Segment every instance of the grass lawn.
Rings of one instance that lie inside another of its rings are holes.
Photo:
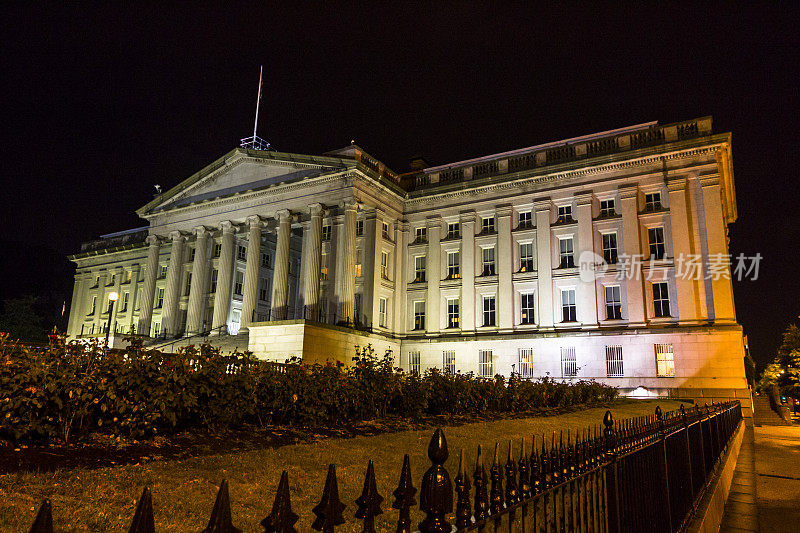
[[[340,496],[347,507],[343,513],[348,522],[336,531],[361,531],[353,515],[356,508],[354,500],[360,495],[368,459],[373,458],[379,493],[385,498],[379,531],[393,531],[398,512],[391,508],[391,493],[398,481],[404,452],[410,455],[414,485],[419,489],[423,473],[430,465],[426,455],[432,431],[409,431],[348,439],[327,439],[314,443],[228,454],[211,455],[184,460],[162,461],[92,470],[78,469],[44,473],[20,473],[0,475],[0,531],[27,531],[43,498],[51,498],[53,505],[55,531],[127,531],[133,516],[135,503],[145,485],[151,487],[157,532],[201,531],[207,524],[221,478],[229,480],[234,525],[246,532],[262,531],[259,522],[270,512],[281,471],[288,470],[293,510],[302,517],[296,526],[299,531],[311,531],[312,509],[320,500],[328,463],[336,463]],[[538,445],[542,434],[550,435],[555,431],[601,425],[605,408],[593,408],[558,416],[515,419],[475,423],[443,429],[451,452],[446,468],[455,478],[459,448],[463,447],[472,471],[478,443],[491,450],[497,440],[506,454],[509,440],[514,438],[515,456],[518,452],[520,438],[524,436],[529,446],[531,435],[536,435]],[[657,404],[665,411],[679,408],[679,402],[666,400],[652,401],[618,400],[611,409],[616,419],[652,414]],[[421,517],[421,512],[413,515],[415,527]]]

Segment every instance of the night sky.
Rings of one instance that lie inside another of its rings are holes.
[[[406,171],[410,157],[421,154],[434,165],[654,120],[667,123],[713,114],[715,132],[733,131],[733,157],[739,219],[730,229],[731,253],[763,254],[759,280],[735,283],[736,310],[760,365],[772,358],[784,328],[800,314],[798,143],[798,51],[800,47],[798,11],[764,7],[745,10],[734,3],[673,4],[644,11],[631,4],[594,7],[560,2],[555,7],[505,8],[500,4],[400,4],[394,9],[339,4],[259,7],[231,4],[219,9],[196,8],[184,3],[167,10],[138,3],[136,9],[96,5],[81,9],[5,4],[0,8],[2,112],[2,281],[0,299],[44,291],[71,295],[73,269],[64,257],[98,235],[144,225],[133,212],[151,199],[156,183],[166,190],[238,145],[238,139],[251,134],[260,63],[265,75],[259,134],[281,151],[315,154],[347,145],[351,139],[395,170]]]

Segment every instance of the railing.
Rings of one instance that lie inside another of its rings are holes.
[[[160,344],[156,343],[149,346],[150,349],[159,349],[166,352],[168,347],[172,347],[176,344],[186,342],[203,337],[208,337],[212,332],[216,332],[220,334],[227,334],[227,324],[224,324],[216,328],[201,331],[185,337],[177,336],[167,342],[164,342]],[[156,339],[160,338],[163,340],[169,339],[169,333],[165,328],[154,338]]]
[[[712,133],[711,117],[707,117],[673,124],[661,125],[657,124],[641,129],[619,133],[611,133],[605,137],[591,136],[555,146],[551,145],[531,148],[531,151],[506,156],[498,154],[495,159],[484,158],[440,171],[438,180],[432,179],[432,175],[425,172],[412,173],[403,175],[403,186],[410,190],[418,190],[445,184],[464,181],[469,178],[475,179],[492,176],[506,172],[513,173],[578,160],[589,157],[596,157],[628,150],[649,147],[664,143],[694,138]],[[501,163],[505,158],[506,164]]]
[[[453,480],[444,465],[450,454],[443,431],[437,428],[428,446],[428,457],[431,463],[422,480],[418,506],[425,518],[417,525],[422,533],[513,531],[529,532],[582,531],[618,533],[632,531],[676,532],[684,530],[741,421],[741,407],[738,401],[664,413],[657,407],[654,415],[615,422],[607,410],[602,433],[596,428],[566,434],[566,443],[563,433],[527,446],[523,437],[518,460],[509,442],[505,464],[500,461],[500,445],[496,444],[488,474],[482,447],[478,447],[474,472],[470,475],[464,450],[460,450],[458,472]],[[331,533],[345,522],[345,505],[340,499],[335,465],[330,465],[319,505],[313,507],[313,530]],[[391,507],[397,511],[396,532],[412,532],[412,508],[417,505],[417,490],[412,481],[409,455],[405,455]],[[282,472],[271,513],[260,522],[266,532],[293,533],[299,517],[292,509],[287,471]],[[376,517],[383,514],[383,497],[378,493],[373,463],[369,460],[361,496],[355,500],[355,516],[364,532],[375,532]],[[206,532],[234,532],[227,481],[222,480]],[[151,492],[145,488],[138,502],[130,532],[155,531]],[[46,499],[41,506],[30,533],[52,533],[52,505]]]

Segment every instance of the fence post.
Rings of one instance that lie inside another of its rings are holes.
[[[398,487],[392,492],[395,498],[392,507],[399,510],[399,516],[396,531],[396,533],[411,533],[411,525],[410,508],[417,503],[415,497],[417,490],[412,483],[409,456],[405,454]]]
[[[300,517],[292,511],[289,487],[288,482],[288,473],[284,470],[281,476],[272,509],[271,513],[260,522],[266,533],[296,533],[294,525]]]
[[[693,475],[695,466],[691,451],[688,417],[684,405],[681,403],[680,412],[684,428],[686,453],[688,472],[687,477],[691,500],[692,504],[691,507],[693,510],[695,501],[694,488],[694,479]]]
[[[607,410],[604,416],[603,423],[605,427],[604,431],[605,445],[607,456],[610,460],[605,469],[606,491],[606,510],[607,530],[612,533],[621,533],[621,527],[619,500],[618,459],[616,451],[616,437],[613,429],[614,421],[610,410]]]
[[[662,506],[665,509],[667,526],[669,526],[668,531],[673,531],[672,522],[672,518],[671,499],[669,481],[669,468],[666,449],[666,433],[664,429],[664,422],[663,413],[659,405],[657,406],[655,412],[659,442],[658,456],[662,466],[660,473],[662,477],[662,485],[661,489],[666,500],[666,505]]]

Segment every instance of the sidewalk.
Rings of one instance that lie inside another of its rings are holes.
[[[800,426],[762,426],[754,428],[755,444],[755,466],[757,482],[756,488],[759,524],[762,532],[800,532]]]

